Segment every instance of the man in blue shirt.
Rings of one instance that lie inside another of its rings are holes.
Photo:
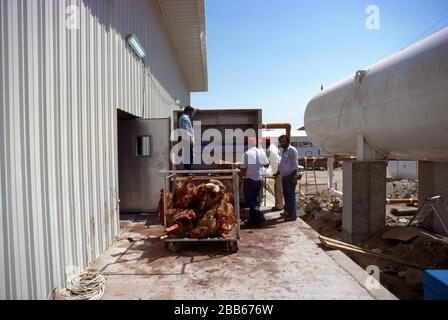
[[[298,157],[298,153],[296,149],[290,145],[290,138],[286,135],[284,135],[279,138],[279,142],[283,150],[279,167],[279,172],[282,177],[282,184],[285,203],[285,211],[283,215],[286,221],[293,221],[297,220],[297,213],[296,194],[295,194],[297,183]]]
[[[184,108],[183,113],[179,119],[179,128],[184,130],[183,138],[189,140],[188,142],[190,147],[189,152],[189,156],[184,156],[184,170],[192,170],[193,158],[194,133],[192,122],[191,120],[196,111],[192,106],[188,106]]]

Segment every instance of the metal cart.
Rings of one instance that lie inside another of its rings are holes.
[[[168,238],[164,240],[167,244],[168,249],[172,251],[177,251],[178,247],[177,244],[181,242],[225,242],[227,251],[232,252],[238,251],[238,242],[240,239],[240,203],[239,180],[239,169],[223,169],[219,170],[195,170],[191,171],[185,170],[164,170],[160,171],[164,176],[164,212],[167,212],[167,203],[168,189],[173,192],[177,181],[188,177],[192,177],[192,181],[206,181],[212,179],[222,181],[231,181],[231,186],[233,190],[229,191],[234,194],[234,207],[236,215],[236,228],[234,228],[228,238],[207,238],[203,239],[183,238]],[[164,226],[167,227],[167,219],[165,214],[164,217]],[[184,175],[181,177],[178,175]]]

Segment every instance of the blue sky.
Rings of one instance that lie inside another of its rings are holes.
[[[291,122],[295,128],[303,124],[303,115],[307,104],[314,94],[320,90],[320,84],[327,86],[362,68],[375,62],[430,34],[448,24],[448,0],[244,0],[206,0],[207,17],[209,92],[192,94],[192,105],[201,108],[263,108],[263,122]],[[364,26],[368,16],[365,12],[368,5],[376,5],[380,10],[380,30],[369,30]]]

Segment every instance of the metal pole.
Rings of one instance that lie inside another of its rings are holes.
[[[329,157],[327,158],[328,180],[328,189],[333,189],[334,185],[334,173],[333,169],[334,167],[334,157]]]
[[[167,226],[167,219],[166,215],[167,209],[167,203],[168,195],[167,197],[168,188],[167,184],[168,178],[167,179],[167,174],[165,171],[164,176],[164,213],[163,211],[164,219],[164,223],[165,229]]]
[[[433,211],[437,217],[439,221],[443,227],[447,235],[448,233],[448,229],[438,212],[433,205],[431,201],[430,204],[430,205],[433,210]],[[440,204],[441,198],[438,198],[439,205],[440,207]]]
[[[263,199],[264,203],[264,207],[266,207],[267,201],[267,194],[266,190],[267,186],[267,178],[265,177],[263,177],[264,183],[264,190],[263,194],[264,198]]]
[[[308,194],[308,170],[307,161],[307,157],[304,158],[305,162],[305,196],[309,195]]]
[[[317,182],[316,172],[315,165],[315,159],[313,159],[313,167],[314,179],[316,191],[316,195],[319,195],[318,187]]]
[[[237,217],[237,239],[240,240],[240,202],[239,183],[239,170],[237,169],[238,170],[234,170],[233,177],[234,201],[235,211],[236,211]]]

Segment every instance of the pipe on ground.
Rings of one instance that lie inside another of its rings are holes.
[[[386,199],[386,203],[390,205],[395,205],[402,204],[413,205],[418,204],[418,199],[416,198],[410,198],[406,199]],[[335,188],[330,188],[329,191],[331,195],[336,197],[342,200],[343,198],[343,192],[333,189]]]
[[[386,199],[386,203],[391,205],[398,204],[406,204],[411,205],[418,204],[418,199],[416,198],[409,198],[405,199]]]
[[[333,188],[332,188],[330,189],[329,190],[329,191],[331,195],[336,197],[340,199],[341,201],[343,198],[343,193],[340,191]]]

